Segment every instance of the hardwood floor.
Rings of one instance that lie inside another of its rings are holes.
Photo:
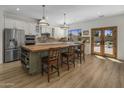
[[[86,62],[80,65],[78,61],[76,64],[76,66],[74,69],[73,64],[69,72],[66,66],[65,67],[60,69],[60,77],[57,76],[57,74],[53,75],[49,84],[47,81],[47,77],[46,73],[42,78],[42,75],[41,74],[33,75],[29,75],[22,69],[21,64],[18,60],[18,62],[15,62],[3,64],[0,65],[0,87],[32,87],[37,88],[42,87],[49,88],[53,87],[58,88],[66,88],[70,87],[75,88],[73,87],[86,88],[108,88],[113,87],[118,88],[124,87],[124,65],[123,63],[119,63],[113,62],[109,60],[105,59],[100,59],[93,56],[90,55],[86,57]]]

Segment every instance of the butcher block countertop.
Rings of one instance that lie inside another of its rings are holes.
[[[54,43],[40,43],[33,45],[24,45],[21,47],[31,52],[36,52],[43,51],[47,50],[51,48],[63,48],[73,45],[77,46],[75,45],[79,45],[80,44],[76,44],[73,42],[74,43],[70,42],[63,42],[65,43],[61,42],[58,42]]]

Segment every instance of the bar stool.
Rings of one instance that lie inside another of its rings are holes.
[[[80,59],[80,64],[82,64],[82,56],[84,61],[85,61],[85,44],[83,43],[79,45],[77,49],[75,49],[75,52],[77,56],[77,57],[75,58]]]
[[[57,72],[59,77],[60,74],[59,69],[59,61],[60,53],[58,48],[51,48],[50,50],[49,48],[48,55],[48,56],[41,58],[41,60],[42,64],[41,62],[42,68],[41,66],[42,70],[42,74],[43,76],[45,71],[46,72],[48,76],[48,82],[50,82],[50,75]],[[53,68],[55,70],[53,73]],[[43,67],[46,65],[46,68]]]
[[[74,46],[71,46],[67,47],[67,52],[63,53],[61,53],[61,66],[63,66],[63,64],[66,64],[68,68],[69,71],[70,67],[70,63],[72,63],[74,66],[75,68],[75,47]],[[65,59],[67,60],[64,60]]]

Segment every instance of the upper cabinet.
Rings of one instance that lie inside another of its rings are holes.
[[[58,27],[56,27],[54,31],[54,37],[57,38],[65,37],[66,36],[65,31]]]
[[[24,21],[22,20],[18,20],[9,18],[5,18],[5,28],[12,28],[23,29],[25,32],[25,34],[36,34],[36,31],[35,26],[36,28],[36,23]]]
[[[16,26],[15,20],[7,18],[5,18],[5,28],[14,28],[15,24]]]

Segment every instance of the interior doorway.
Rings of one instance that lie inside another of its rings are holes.
[[[116,58],[117,56],[117,27],[115,26],[111,27],[109,27],[95,28],[91,29],[91,50],[92,54],[95,54],[103,56],[112,57]]]

